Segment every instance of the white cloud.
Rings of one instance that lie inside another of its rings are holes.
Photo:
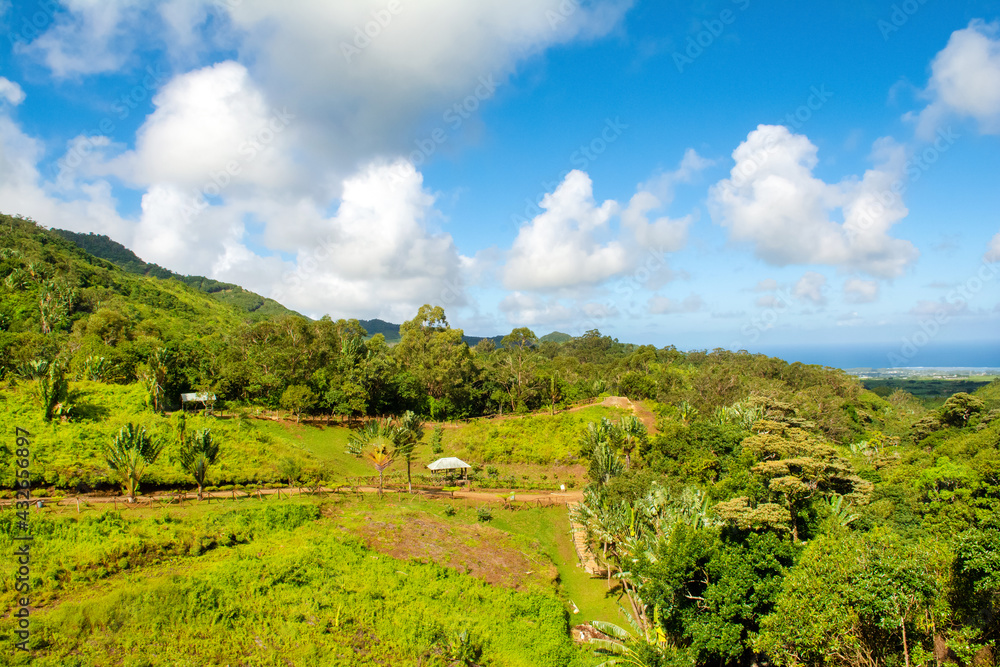
[[[11,105],[16,106],[22,103],[25,98],[25,93],[19,84],[4,77],[0,76],[0,101],[5,100]]]
[[[950,116],[971,117],[978,121],[981,132],[988,134],[1000,134],[1000,21],[988,24],[980,20],[973,20],[967,28],[953,32],[947,46],[936,55],[931,65],[932,74],[925,93],[932,101],[918,116],[918,134],[925,139],[931,138],[941,124]]]
[[[676,220],[665,215],[650,222],[648,216],[650,212],[662,209],[673,201],[675,186],[680,183],[690,183],[698,173],[715,163],[702,157],[693,149],[688,149],[676,170],[658,175],[640,185],[621,216],[622,224],[630,231],[639,245],[649,248],[654,248],[662,252],[674,252],[684,247],[687,240],[687,230],[695,219],[692,214]]]
[[[125,181],[144,186],[172,184],[189,189],[191,199],[204,189],[210,194],[229,194],[228,188],[249,185],[281,190],[298,181],[296,166],[291,156],[295,149],[295,114],[290,109],[271,107],[263,94],[251,80],[245,67],[237,62],[227,61],[173,78],[153,99],[155,109],[138,131],[135,150],[118,157],[107,168]]]
[[[788,304],[786,301],[774,295],[769,294],[758,297],[755,301],[755,305],[762,308],[785,308]]]
[[[1000,232],[994,236],[989,245],[984,260],[991,262],[1000,262]]]
[[[967,314],[969,311],[967,303],[963,301],[959,303],[950,303],[942,299],[938,301],[920,300],[909,312],[913,315],[920,318],[935,318],[950,317]]]
[[[344,183],[341,201],[335,217],[317,220],[317,234],[312,249],[304,245],[296,257],[296,270],[284,277],[278,289],[286,301],[307,312],[360,316],[409,317],[423,303],[462,305],[465,301],[462,272],[469,260],[460,256],[450,235],[432,231],[429,221],[435,216],[434,199],[424,188],[421,174],[406,163],[370,165]],[[275,220],[269,223],[279,234],[283,221]]]
[[[669,298],[656,295],[650,298],[647,304],[650,314],[669,314],[692,313],[701,311],[705,308],[705,304],[702,298],[694,293],[679,302]]]
[[[887,278],[900,276],[919,254],[911,242],[890,237],[888,233],[908,212],[899,197],[893,194],[892,185],[903,176],[905,151],[890,140],[877,141],[872,156],[879,164],[859,178],[850,178],[831,185],[814,176],[818,149],[805,136],[792,134],[786,127],[760,125],[733,153],[735,164],[729,178],[718,183],[710,190],[710,203],[716,223],[728,228],[731,240],[752,244],[756,256],[775,266],[818,264],[863,272],[878,277]],[[835,215],[839,209],[843,222],[837,221]]]
[[[536,295],[520,293],[516,291],[507,295],[499,305],[500,311],[504,313],[510,323],[526,326],[545,324],[567,323],[574,318],[574,310],[553,299],[546,300]]]
[[[630,264],[626,248],[618,241],[600,242],[597,236],[608,233],[610,220],[618,208],[617,203],[609,200],[598,206],[593,199],[592,182],[588,175],[578,170],[572,170],[554,192],[546,195],[540,205],[544,211],[521,228],[509,253],[504,271],[504,283],[509,289],[522,290],[554,289],[597,284],[625,271]]]
[[[540,205],[543,212],[521,227],[509,253],[504,271],[504,284],[510,289],[529,290],[559,289],[595,285],[635,269],[646,273],[644,281],[653,288],[674,275],[664,262],[662,255],[680,250],[686,245],[688,229],[696,217],[692,214],[676,219],[663,215],[650,220],[651,213],[665,209],[673,200],[673,189],[677,183],[690,182],[695,175],[712,163],[689,148],[676,170],[658,175],[639,186],[625,209],[611,199],[598,206],[593,198],[593,184],[587,173],[577,170],[570,171],[554,192],[546,195]],[[645,261],[656,266],[656,276],[651,276],[649,267],[636,269]],[[616,233],[611,224],[616,214],[620,214],[620,226]],[[650,262],[650,252],[656,259]]]
[[[779,285],[777,281],[773,279],[765,279],[760,281],[754,286],[753,291],[761,292],[770,291],[774,291],[778,289]]]
[[[854,278],[846,281],[843,288],[845,297],[848,302],[857,304],[870,303],[877,301],[879,294],[879,283],[876,281],[870,281]]]
[[[823,275],[816,272],[807,272],[796,282],[793,291],[795,297],[809,301],[816,305],[824,305],[826,302],[827,278]]]
[[[337,183],[374,156],[408,155],[438,127],[446,133],[450,146],[459,145],[478,127],[478,111],[521,63],[555,45],[600,37],[615,29],[633,0],[600,0],[583,4],[564,0],[434,0],[392,3],[399,11],[389,12],[386,0],[267,2],[259,1],[177,0],[151,5],[135,0],[68,0],[50,28],[22,50],[40,60],[59,77],[117,71],[135,60],[136,50],[162,51],[177,67],[192,61],[192,54],[236,51],[238,61],[245,64],[258,90],[275,105],[294,109],[303,138],[298,144],[299,158],[312,170],[332,170]],[[453,107],[469,102],[475,109],[456,112]]]
[[[96,181],[80,187],[69,200],[57,197],[39,172],[37,166],[45,151],[42,142],[26,134],[7,116],[0,112],[0,201],[4,213],[22,215],[33,218],[46,226],[81,231],[90,231],[106,234],[118,239],[130,239],[130,224],[117,213],[117,202],[112,195],[110,184],[105,181]]]
[[[27,53],[39,59],[59,78],[117,70],[125,64],[138,38],[136,31],[149,18],[143,16],[143,3],[138,0],[61,0],[62,10],[48,15],[53,25],[29,44],[19,43],[15,52]],[[44,7],[52,7],[55,3],[46,3]]]

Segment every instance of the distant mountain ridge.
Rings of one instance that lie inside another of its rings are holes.
[[[370,320],[359,320],[359,324],[368,332],[369,336],[373,336],[377,334],[382,334],[388,343],[395,343],[401,341],[400,328],[401,325],[388,322],[377,318]],[[482,337],[463,335],[463,340],[471,347],[483,340],[492,340],[495,345],[499,346],[504,336],[501,335],[489,337]]]
[[[268,319],[289,315],[302,316],[274,300],[257,294],[237,285],[218,281],[202,276],[182,275],[155,264],[147,263],[126,247],[105,235],[92,233],[80,233],[53,228],[50,231],[73,243],[86,252],[94,256],[111,262],[129,273],[164,279],[175,279],[249,314],[252,319]]]

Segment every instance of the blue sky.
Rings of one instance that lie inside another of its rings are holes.
[[[32,217],[47,226],[108,234],[148,260],[172,269],[237,282],[311,316],[409,319],[423,302],[444,305],[451,323],[479,336],[506,332],[516,326],[578,334],[594,327],[625,341],[704,349],[722,347],[779,353],[804,347],[865,346],[872,365],[931,365],[945,348],[969,350],[962,365],[977,365],[994,346],[1000,312],[1000,2],[870,1],[815,4],[724,0],[677,5],[629,0],[451,0],[350,2],[49,0],[0,2],[6,40],[0,40],[0,210]]]

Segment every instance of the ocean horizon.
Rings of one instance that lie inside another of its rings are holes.
[[[893,342],[853,345],[849,344],[775,345],[763,346],[749,351],[783,359],[791,363],[798,362],[845,369],[862,368],[1000,368],[1000,345],[996,341],[943,344],[929,344],[920,348],[914,346],[906,347],[902,342]]]

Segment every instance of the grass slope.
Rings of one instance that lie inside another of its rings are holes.
[[[32,579],[36,600],[32,615],[32,655],[14,655],[10,665],[135,666],[230,664],[253,665],[446,665],[458,660],[490,665],[559,666],[595,664],[592,654],[570,642],[565,606],[558,590],[540,582],[521,590],[488,584],[481,579],[434,563],[398,559],[372,550],[351,535],[357,516],[412,518],[413,510],[382,501],[334,501],[309,497],[261,503],[249,500],[171,510],[146,510],[74,514],[45,512],[30,518],[35,536]],[[454,529],[471,530],[469,519],[436,517],[441,504],[416,511]],[[0,515],[0,547],[13,549],[14,522],[10,513]],[[545,557],[515,531],[503,538],[537,561]],[[0,572],[0,589],[6,610],[14,604],[13,575]],[[12,641],[12,618],[0,619],[0,640]],[[530,532],[526,513],[517,512],[510,519]]]
[[[623,410],[602,406],[592,406],[577,411],[560,413],[553,416],[542,414],[519,417],[475,420],[457,429],[446,430],[444,434],[444,445],[448,454],[483,462],[550,464],[561,462],[573,463],[579,451],[579,438],[588,423],[598,421],[603,417],[615,420],[627,413]]]

